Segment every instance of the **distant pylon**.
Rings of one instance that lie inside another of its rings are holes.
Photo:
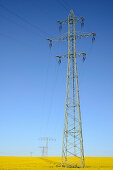
[[[64,24],[68,24],[68,33],[65,33],[54,39],[46,39],[50,41],[50,47],[52,47],[52,42],[55,41],[67,41],[68,43],[68,54],[66,54],[62,56],[56,56],[59,57],[59,63],[61,63],[61,58],[67,58],[68,60],[67,73],[66,93],[65,107],[64,124],[63,136],[62,155],[61,167],[85,167],[84,154],[83,144],[82,127],[81,118],[80,105],[79,90],[78,81],[77,62],[77,57],[83,56],[83,61],[84,63],[86,57],[85,56],[86,54],[82,52],[77,54],[76,49],[76,41],[77,39],[86,38],[92,36],[92,41],[96,40],[95,39],[96,34],[92,32],[91,33],[87,33],[79,31],[76,31],[75,28],[76,23],[81,22],[81,26],[83,27],[84,23],[84,18],[82,17],[75,17],[73,10],[71,9],[70,13],[69,14],[68,19],[61,21],[57,21],[60,25]]]
[[[42,141],[46,141],[46,148],[45,146],[46,151],[44,152],[46,157],[48,157],[48,142],[51,141],[56,141],[56,139],[47,137],[41,137],[40,140]]]
[[[39,147],[42,148],[42,157],[45,157],[45,151],[46,147],[44,146]]]
[[[30,152],[30,156],[32,157],[32,154],[35,152]]]

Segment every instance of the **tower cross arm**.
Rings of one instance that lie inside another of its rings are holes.
[[[71,34],[72,35],[67,35],[67,33],[64,34],[53,39],[47,39],[45,40],[49,40],[51,44],[53,41],[68,41],[68,38],[70,38],[70,40],[73,39],[74,35],[76,40],[77,39],[86,38],[92,36],[94,41],[96,34],[93,32],[89,33],[81,32],[76,32],[75,35]]]
[[[65,34],[62,35],[52,39],[45,39],[51,41],[49,42],[56,41],[67,41],[68,40],[68,36],[66,32]]]
[[[86,38],[92,36],[94,39],[96,35],[94,32],[90,32],[92,33],[77,33],[76,35],[76,39]]]
[[[84,17],[77,17],[73,16],[75,19],[75,23],[82,22],[84,21]],[[57,20],[58,23],[61,24],[68,24],[68,19],[61,21]]]
[[[78,53],[73,53],[67,54],[60,56],[55,56],[58,58],[69,58],[67,57],[72,58],[73,58],[73,55],[76,55],[76,57],[85,56],[86,56],[86,53],[82,52]]]

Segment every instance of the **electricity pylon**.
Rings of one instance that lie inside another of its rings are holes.
[[[30,152],[30,156],[32,157],[32,154],[35,152]]]
[[[67,58],[68,60],[67,73],[66,93],[65,107],[64,124],[63,136],[62,155],[61,166],[64,167],[85,167],[84,154],[83,144],[82,127],[81,118],[80,105],[79,90],[78,81],[77,62],[77,57],[81,56],[82,54],[83,58],[83,61],[85,61],[85,53],[77,53],[76,50],[76,41],[77,39],[86,38],[92,36],[92,41],[96,40],[95,39],[96,34],[92,32],[91,33],[87,33],[78,31],[75,30],[76,26],[77,23],[81,22],[81,26],[85,25],[84,24],[84,18],[82,17],[75,17],[73,10],[71,9],[70,13],[69,14],[68,19],[61,21],[57,21],[60,25],[60,29],[63,23],[64,24],[68,24],[68,33],[65,33],[54,39],[46,39],[50,41],[50,47],[52,47],[52,42],[55,41],[67,41],[68,43],[68,54],[61,56],[56,56],[59,57],[59,63],[61,62],[61,58]]]
[[[47,158],[48,154],[48,142],[51,141],[56,141],[56,139],[47,137],[41,137],[40,140],[42,141],[46,141],[46,145],[44,149],[46,149],[46,151],[44,150],[45,151],[44,154],[45,152]]]
[[[45,157],[45,151],[46,147],[44,146],[38,148],[42,148],[42,157]]]

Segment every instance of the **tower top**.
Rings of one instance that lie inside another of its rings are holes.
[[[69,17],[73,18],[74,17],[75,17],[73,10],[71,8],[69,15]]]

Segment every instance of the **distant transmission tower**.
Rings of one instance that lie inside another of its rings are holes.
[[[41,137],[40,140],[42,141],[46,141],[46,145],[43,149],[46,157],[48,157],[48,142],[51,141],[56,141],[56,139],[47,137]],[[46,149],[46,150],[45,151],[45,149]]]
[[[46,39],[50,41],[50,47],[52,47],[52,42],[55,41],[67,41],[68,43],[68,54],[61,56],[56,56],[59,57],[59,63],[61,62],[61,58],[68,58],[67,75],[66,93],[65,108],[64,125],[63,136],[62,155],[61,167],[85,167],[84,154],[83,144],[82,127],[81,119],[80,104],[79,91],[78,82],[77,63],[77,57],[83,56],[83,61],[85,61],[85,53],[77,53],[76,50],[76,41],[77,39],[86,38],[92,36],[92,41],[96,40],[95,39],[96,34],[92,32],[91,33],[87,33],[78,31],[75,30],[75,27],[76,23],[81,22],[81,26],[85,25],[84,24],[84,18],[82,17],[75,17],[73,10],[71,9],[70,13],[69,14],[68,19],[61,21],[57,21],[60,25],[60,29],[62,28],[62,24],[68,24],[68,33],[66,33],[54,39]]]
[[[30,152],[30,153],[31,158],[34,152]]]
[[[46,147],[44,146],[38,148],[42,148],[42,157],[45,157],[45,151]]]

